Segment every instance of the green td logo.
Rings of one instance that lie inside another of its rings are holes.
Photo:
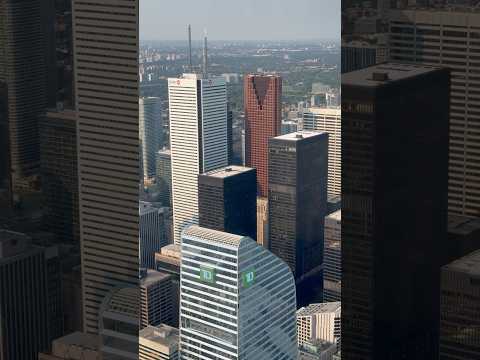
[[[215,269],[210,267],[204,266],[200,266],[200,280],[204,282],[213,283],[215,282]]]
[[[249,269],[242,274],[242,277],[243,287],[247,288],[251,286],[254,283],[255,279],[255,270],[253,269]]]

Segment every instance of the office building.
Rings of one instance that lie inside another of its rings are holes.
[[[297,333],[299,346],[313,341],[320,340],[335,344],[339,350],[341,343],[341,302],[326,302],[324,303],[319,303],[311,304],[305,307],[301,308],[297,311]]]
[[[363,40],[357,41],[359,40],[344,42],[342,42],[341,49],[341,72],[346,73],[357,70],[358,70],[388,61],[388,48],[386,40],[375,36],[373,39],[365,37]]]
[[[157,153],[163,146],[163,129],[161,107],[161,99],[157,97],[139,97],[139,138],[141,145],[142,158],[141,159],[144,179],[150,179],[155,177],[156,173],[156,167]]]
[[[295,277],[297,284],[297,301],[301,306],[316,301],[321,301],[321,293],[323,286],[322,273],[324,229],[324,219],[326,215],[327,195],[328,147],[328,134],[324,132],[314,132],[303,131],[280,136],[269,140],[268,158],[269,168],[269,192],[268,196],[269,218],[269,249],[289,265]]]
[[[13,190],[16,195],[23,192],[33,190],[30,188],[31,180],[39,173],[40,158],[38,128],[39,117],[45,110],[47,106],[47,96],[46,92],[47,76],[46,58],[44,53],[46,40],[41,7],[44,3],[39,0],[26,0],[22,1],[10,0],[1,0],[0,5],[0,17],[2,21],[0,25],[0,38],[2,38],[2,56],[0,56],[0,82],[5,84],[6,88],[5,96],[8,105],[9,153],[10,170]]]
[[[468,254],[480,248],[480,218],[474,217],[449,214],[448,219],[448,250],[446,253],[446,259],[441,263],[447,264]]]
[[[227,164],[232,166],[233,162],[233,155],[234,157],[233,148],[233,112],[229,109],[227,107],[227,143],[228,159]]]
[[[269,229],[268,222],[268,198],[264,197],[257,197],[256,203],[257,205],[256,209],[257,219],[257,232],[256,237],[257,243],[261,245],[267,249],[269,248],[269,237],[268,233]]]
[[[158,325],[165,323],[171,324],[175,315],[173,312],[174,308],[173,303],[173,288],[170,275],[165,273],[149,269],[141,269],[140,282],[139,287],[140,285],[141,304],[140,325],[143,328],[149,325]]]
[[[99,334],[101,339],[100,348],[102,360],[138,360],[139,348],[139,341],[138,337],[139,327],[139,322],[140,292],[138,286],[132,287],[113,288],[104,299],[100,307],[99,316]]]
[[[328,196],[341,196],[341,112],[340,108],[317,108],[313,107],[303,113],[303,130],[313,131],[322,131],[328,133]]]
[[[11,208],[13,204],[10,171],[10,158],[8,113],[8,105],[7,86],[4,80],[0,80],[0,206],[5,209]]]
[[[199,214],[199,226],[207,228],[250,237],[256,239],[256,170],[254,169],[233,165],[205,173],[198,176]]]
[[[324,255],[324,273],[324,282],[323,301],[328,302],[341,301],[341,278],[342,274],[341,267],[341,210],[338,210],[325,217]]]
[[[333,343],[321,340],[316,340],[314,341],[310,341],[303,344],[299,347],[299,360],[333,360],[333,356],[337,351],[337,346]]]
[[[139,216],[138,209],[139,159],[138,50],[138,0],[85,1],[73,0],[75,79],[76,108],[78,112],[78,163],[80,234],[82,244],[83,298],[84,327],[87,333],[97,333],[99,306],[111,289],[128,284],[138,286],[138,254]]]
[[[252,74],[244,76],[244,100],[245,122],[245,166],[257,169],[257,195],[267,198],[268,192],[268,139],[277,136],[281,135],[281,111],[282,81],[281,77],[274,75],[261,75]]]
[[[139,237],[140,267],[144,268],[155,269],[155,252],[159,251],[164,246],[168,244],[168,241],[166,228],[168,227],[169,215],[169,208],[162,207],[158,207],[158,204],[146,202],[139,202]]]
[[[294,279],[287,265],[281,260],[249,238],[195,226],[191,226],[183,232],[182,241],[180,312],[180,346],[181,358],[216,359],[220,358],[257,360],[272,359],[296,359],[298,354],[296,333],[295,314],[296,308]]]
[[[480,85],[477,74],[478,57],[476,48],[480,45],[479,32],[475,24],[480,24],[480,13],[464,8],[435,9],[393,10],[389,12],[390,26],[390,60],[435,66],[444,66],[451,69],[450,105],[449,194],[449,212],[460,215],[480,216],[480,175],[478,142],[480,114],[477,109],[480,104]]]
[[[227,132],[227,97],[226,86],[224,78],[205,78],[199,74],[185,74],[179,78],[170,78],[168,81],[169,97],[170,131],[172,174],[172,186],[174,241],[180,243],[182,230],[192,224],[198,224],[198,175],[228,165]]]
[[[50,231],[54,232],[58,242],[75,244],[80,249],[79,238],[78,190],[77,151],[76,126],[77,119],[75,111],[71,110],[56,111],[51,109],[45,116],[41,118],[39,126],[40,138],[42,190],[46,203],[46,225]]]
[[[473,252],[442,267],[441,274],[440,337],[440,360],[458,359],[460,360],[475,359],[480,357],[480,344],[479,340],[480,324],[480,310],[478,306],[480,302],[480,249]]]
[[[47,353],[39,353],[38,360],[101,360],[100,347],[100,341],[99,336],[80,332],[74,332],[57,339],[52,342],[52,350]]]
[[[50,313],[48,292],[47,261],[44,248],[32,245],[31,238],[23,234],[0,229],[0,290],[0,329],[2,334],[0,350],[0,360],[18,359],[35,360],[39,352],[47,350],[50,344],[49,329]]]
[[[425,66],[388,63],[342,75],[342,312],[342,359],[438,359],[439,272],[447,240],[448,131],[449,105],[449,70]]]
[[[172,207],[172,199],[171,195],[172,183],[171,157],[171,153],[169,149],[165,149],[158,151],[156,162],[157,166],[156,171],[157,179],[157,183],[159,187],[160,196],[160,200],[163,206]]]
[[[164,324],[160,325],[155,327],[153,326],[149,326],[143,329],[139,333],[139,341],[140,345],[139,350],[139,360],[179,360],[179,353],[178,349],[179,345],[179,330]]]

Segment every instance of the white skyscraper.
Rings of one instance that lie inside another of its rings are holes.
[[[182,233],[181,283],[180,302],[180,353],[183,360],[198,359],[209,360],[217,359],[280,360],[297,360],[296,305],[295,282],[288,265],[250,238],[208,229],[197,226],[191,226]]]
[[[340,108],[330,108],[312,107],[303,113],[303,130],[316,131],[323,131],[329,133],[328,158],[328,196],[336,196],[341,195],[341,112]]]
[[[161,100],[157,97],[141,97],[139,100],[139,136],[142,156],[140,161],[142,161],[143,177],[146,178],[153,178],[156,174],[156,155],[163,142],[163,130],[161,114]]]
[[[185,74],[179,78],[172,78],[168,79],[169,97],[170,130],[172,181],[173,220],[174,228],[174,242],[179,243],[181,239],[181,231],[189,225],[198,224],[198,191],[197,178],[198,174],[228,165],[227,126],[227,92],[224,78],[204,78],[198,74]]]

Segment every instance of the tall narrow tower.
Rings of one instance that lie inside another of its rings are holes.
[[[75,77],[76,81],[76,98],[78,113],[78,151],[80,228],[81,242],[84,331],[91,333],[98,333],[99,308],[106,295],[117,286],[138,286],[139,258],[138,254],[139,218],[138,207],[139,161],[138,43],[138,0],[89,0],[73,0]]]

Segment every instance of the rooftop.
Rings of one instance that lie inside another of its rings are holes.
[[[444,266],[443,269],[458,272],[465,273],[472,276],[480,276],[480,249],[467,255]]]
[[[275,137],[274,139],[277,140],[298,141],[304,139],[310,138],[324,134],[326,134],[326,132],[320,131],[297,131],[299,132],[295,132]]]
[[[138,287],[126,287],[122,288],[115,288],[111,290],[109,294],[103,300],[101,308],[101,312],[106,312],[115,313],[136,319],[138,318],[139,311],[140,293]]]
[[[31,244],[31,238],[25,234],[7,230],[0,229],[0,259],[9,257],[17,255],[27,250]]]
[[[426,74],[432,72],[437,71],[441,68],[436,67],[412,64],[388,63],[384,63],[348,73],[342,74],[342,85],[369,87],[377,87],[382,86],[391,82],[403,80]]]
[[[168,349],[174,348],[175,350],[178,346],[179,338],[179,330],[173,327],[169,326],[165,324],[162,324],[158,326],[148,326],[143,329],[139,331],[139,339],[141,344],[143,340],[148,340],[155,343],[155,345],[160,345],[165,347]]]
[[[330,313],[338,311],[341,307],[341,302],[328,302],[324,303],[314,303],[309,305],[305,307],[300,308],[297,312],[297,317],[302,316],[310,316],[319,313]]]
[[[150,269],[146,269],[146,275],[140,279],[140,286],[147,287],[155,283],[166,280],[170,279],[170,275],[165,273]]]
[[[471,217],[456,215],[449,215],[448,220],[448,232],[452,234],[461,235],[467,235],[480,230],[480,219],[475,217]]]
[[[327,217],[330,219],[338,221],[341,221],[341,210],[342,209],[338,210],[328,215]]]
[[[230,246],[236,247],[238,248],[241,242],[245,237],[237,235],[210,229],[204,228],[197,225],[192,225],[183,231],[182,237],[188,236],[189,237],[199,238],[200,239]]]
[[[220,178],[225,178],[242,173],[248,172],[253,170],[253,168],[246,167],[242,166],[232,165],[230,165],[225,167],[210,171],[203,174],[202,175],[211,177]]]
[[[52,344],[53,355],[61,355],[57,353],[62,351],[66,347],[75,346],[79,347],[83,349],[98,350],[100,345],[99,338],[97,335],[89,334],[81,332],[75,332],[54,340]]]
[[[339,107],[337,108],[314,107],[313,107],[311,107],[303,114],[311,113],[321,115],[341,116],[341,110]]]

